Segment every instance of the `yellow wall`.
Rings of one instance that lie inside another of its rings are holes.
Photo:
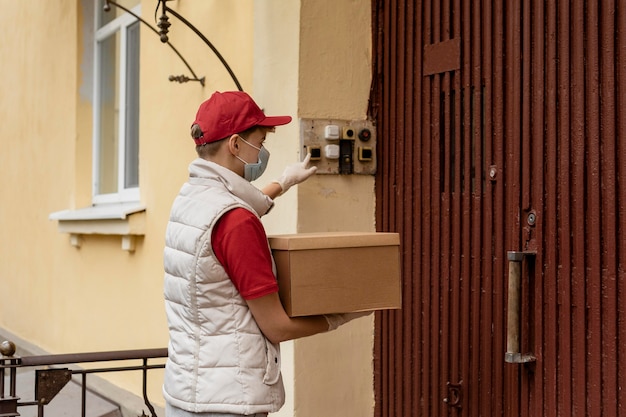
[[[366,118],[371,76],[371,5],[368,1],[341,2],[325,1],[302,1],[300,28],[299,116],[305,118],[361,120]],[[337,415],[360,417],[373,415],[373,316],[350,323],[335,332],[295,341],[296,387],[296,408],[298,417],[332,416]],[[320,231],[375,231],[374,177],[368,176],[323,176],[319,175],[300,186],[298,226],[299,232]]]
[[[294,122],[277,128],[275,133],[268,136],[266,146],[271,153],[270,163],[265,174],[257,181],[262,184],[280,175],[285,164],[299,159],[299,129],[297,121],[298,79],[299,20],[300,4],[296,1],[271,0],[254,2],[254,45],[253,84],[252,93],[269,114],[288,114],[294,116]],[[269,214],[262,219],[266,229],[270,234],[297,233],[297,192],[294,190],[277,199],[275,206]],[[286,402],[282,409],[274,415],[278,417],[294,416],[295,399],[294,360],[294,342],[281,343],[282,371],[286,394]]]
[[[91,39],[82,37],[84,29],[92,24],[90,0],[60,0],[53,2],[8,2],[0,15],[0,118],[0,194],[0,327],[46,351],[58,353],[165,347],[167,336],[162,297],[162,260],[163,238],[171,201],[186,178],[186,166],[195,156],[188,130],[199,103],[215,91],[236,89],[230,77],[206,45],[171,15],[170,39],[199,76],[206,76],[206,85],[169,83],[168,75],[189,74],[181,60],[150,31],[142,26],[141,42],[140,186],[142,203],[146,205],[146,231],[133,253],[121,250],[119,236],[84,236],[80,249],[70,245],[68,235],[57,231],[57,222],[47,219],[51,212],[84,207],[91,203]],[[371,76],[370,1],[335,2],[330,0],[302,1],[267,0],[227,2],[220,0],[176,0],[168,3],[198,27],[223,54],[246,91],[250,92],[268,113],[293,115],[295,122],[280,128],[267,139],[271,157],[269,171],[257,182],[262,185],[279,175],[285,165],[300,158],[299,118],[365,119]],[[372,369],[373,322],[363,318],[335,332],[283,344],[284,376],[288,394],[287,405],[276,416],[347,416],[366,417],[373,414]],[[335,230],[374,230],[374,177],[365,176],[317,176],[281,198],[264,222],[269,234]],[[139,393],[138,377],[115,373],[109,379],[124,388]],[[162,405],[159,377],[151,379],[150,398]],[[155,1],[142,0],[143,17],[153,24]]]
[[[71,199],[76,161],[73,156],[76,137],[76,94],[77,48],[75,36],[77,12],[72,1],[56,2],[24,2],[3,5],[4,10],[0,18],[0,74],[0,140],[2,151],[0,155],[0,292],[0,316],[1,324],[50,349],[59,344],[67,344],[69,326],[78,320],[69,301],[76,293],[82,279],[80,267],[68,264],[63,260],[75,254],[66,243],[67,236],[60,236],[56,231],[56,226],[48,221],[48,214],[60,207],[66,206]],[[50,322],[60,323],[58,327],[44,324]]]

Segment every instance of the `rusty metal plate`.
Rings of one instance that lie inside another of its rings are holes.
[[[35,399],[42,405],[47,405],[71,379],[73,373],[68,369],[44,369],[36,370]]]
[[[461,65],[461,38],[456,38],[424,46],[423,73],[426,76],[460,69]]]

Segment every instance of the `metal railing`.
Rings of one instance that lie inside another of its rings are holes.
[[[38,417],[44,417],[44,408],[63,388],[71,380],[73,375],[81,375],[81,416],[86,417],[87,374],[98,373],[129,371],[143,371],[143,401],[153,417],[157,417],[156,413],[147,396],[147,370],[165,368],[164,363],[154,364],[148,364],[149,359],[167,358],[167,348],[81,353],[48,355],[28,356],[23,357],[15,356],[16,348],[12,342],[6,341],[0,344],[0,417],[12,417],[19,416],[18,407],[29,406],[38,406]],[[21,368],[35,368],[34,401],[21,401],[17,394],[17,371]],[[142,360],[142,365],[134,365],[96,368],[92,369],[72,369],[59,367],[59,365],[72,365],[116,361],[132,361]],[[6,377],[8,373],[8,393],[6,387]],[[141,416],[146,416],[144,410]]]

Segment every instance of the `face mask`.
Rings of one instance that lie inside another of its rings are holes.
[[[266,168],[269,160],[270,154],[263,146],[259,148],[246,141],[246,140],[240,137],[243,142],[256,149],[259,150],[258,161],[255,163],[248,163],[238,156],[235,157],[244,163],[244,178],[248,181],[253,181],[257,179],[262,175]]]

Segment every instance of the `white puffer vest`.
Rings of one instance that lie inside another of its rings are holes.
[[[280,370],[280,354],[278,345],[274,345],[266,339],[258,327],[247,306],[213,253],[211,242],[212,229],[221,215],[236,207],[244,207],[260,217],[273,206],[272,200],[232,171],[202,159],[197,159],[189,166],[190,176],[188,183],[184,184],[173,204],[166,232],[164,293],[170,337],[163,389],[165,400],[175,407],[194,412],[207,412],[249,414],[278,411],[284,403],[284,390]]]

